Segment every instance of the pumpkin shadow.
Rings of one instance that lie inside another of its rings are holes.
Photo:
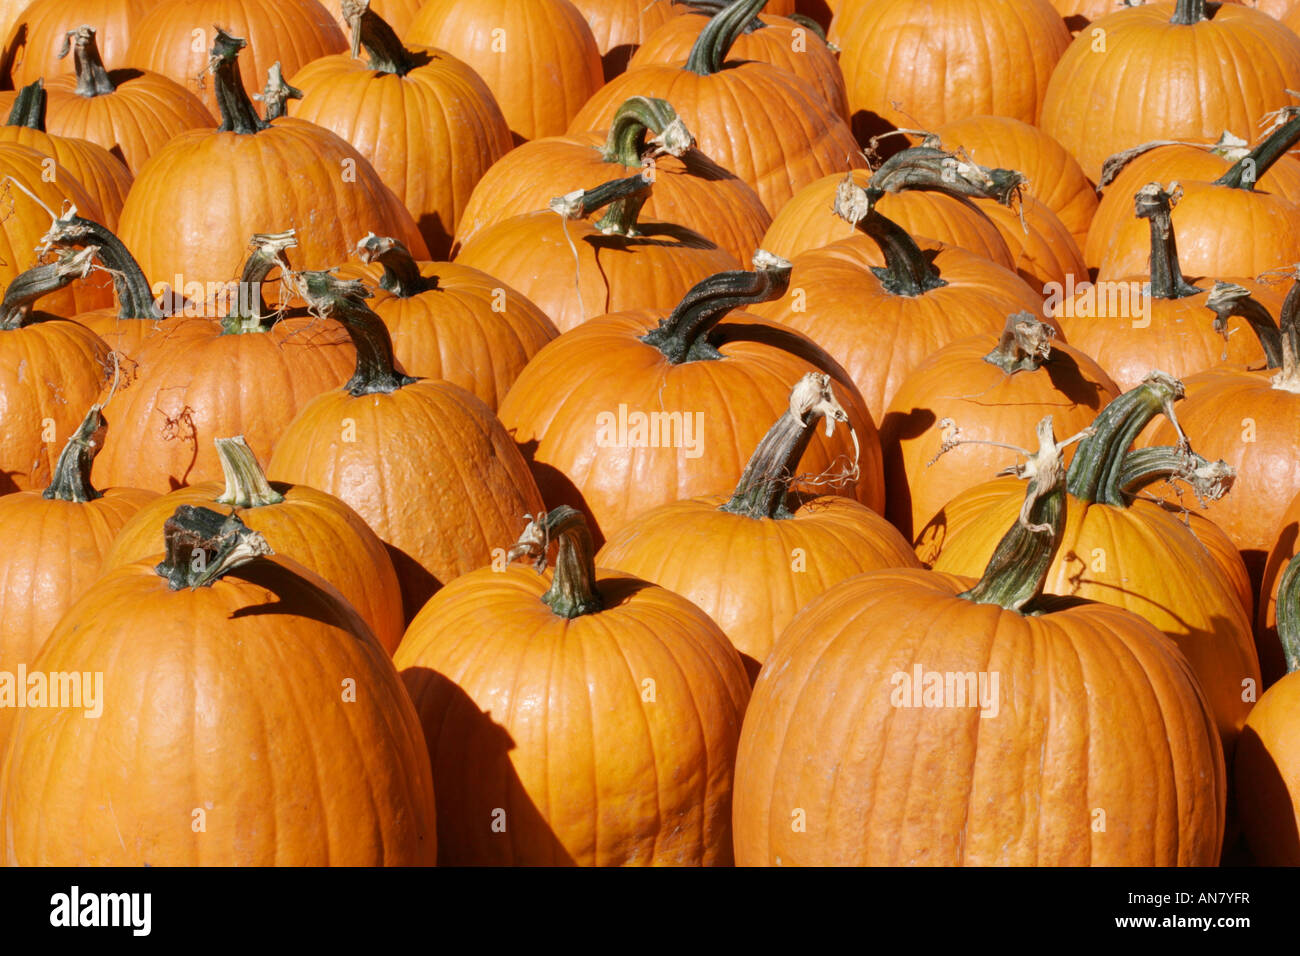
[[[517,746],[507,730],[476,704],[460,686],[435,669],[416,666],[400,673],[425,730],[432,766],[436,806],[439,866],[464,866],[577,865],[525,789],[508,755]]]
[[[882,162],[911,145],[907,136],[897,134],[898,127],[878,114],[865,110],[857,110],[852,115],[851,126],[855,139],[864,150],[871,148],[873,138],[877,138],[874,148],[875,155]]]
[[[553,509],[563,505],[568,505],[581,512],[585,519],[593,540],[593,546],[597,550],[604,545],[605,537],[580,491],[568,476],[554,466],[536,461],[535,455],[539,442],[534,439],[517,445],[532,473],[547,509]]]
[[[0,468],[0,496],[10,494],[21,490],[11,476],[19,472],[13,471],[7,471]]]
[[[1266,560],[1260,564],[1259,579],[1252,573],[1251,580],[1260,605],[1257,609],[1256,647],[1260,660],[1263,688],[1268,688],[1286,674],[1285,659],[1275,624],[1270,626],[1264,624],[1268,601],[1273,600],[1273,595],[1263,593],[1262,582],[1266,568]],[[1294,521],[1283,527],[1272,552],[1284,557],[1295,552],[1297,539],[1300,534],[1300,526]],[[1263,552],[1243,552],[1243,556],[1248,553],[1253,556]],[[1248,562],[1248,570],[1253,570]]]
[[[914,407],[907,413],[896,411],[887,412],[881,422],[880,430],[886,486],[886,515],[891,522],[909,542],[913,540],[912,499],[906,476],[900,441],[917,438],[934,426],[937,418],[931,409]]]
[[[627,70],[630,59],[638,48],[639,44],[623,44],[611,48],[602,58],[603,77],[605,82],[609,82]]]
[[[271,560],[257,559],[227,572],[226,577],[244,580],[264,588],[276,595],[279,600],[239,608],[230,615],[231,619],[270,615],[286,615],[309,619],[334,627],[351,616],[366,627],[369,634],[369,627],[352,604],[332,587],[321,587],[328,582],[291,559],[280,557]],[[371,634],[372,641],[378,646],[378,639]]]
[[[418,219],[417,226],[428,248],[430,256],[430,261],[445,261],[450,253],[453,237],[441,214],[436,212],[423,214]]]
[[[442,588],[445,582],[441,581],[413,557],[394,545],[384,542],[385,547],[392,561],[396,571],[401,592],[405,624],[409,625],[415,616],[435,593]]]
[[[1246,726],[1237,741],[1237,760],[1250,771],[1248,781],[1251,786],[1254,806],[1267,808],[1268,833],[1266,846],[1252,845],[1248,833],[1245,840],[1257,865],[1282,865],[1268,862],[1275,859],[1289,860],[1300,859],[1300,834],[1297,830],[1296,815],[1293,808],[1293,799],[1284,776],[1273,757],[1252,727]],[[1230,793],[1236,794],[1236,779],[1229,777]],[[1267,856],[1264,860],[1257,858]]]

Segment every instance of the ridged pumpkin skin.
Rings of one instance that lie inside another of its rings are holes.
[[[214,25],[248,41],[242,77],[247,95],[261,92],[273,63],[280,62],[284,76],[291,76],[308,63],[326,55],[341,53],[348,47],[346,37],[324,5],[317,0],[162,0],[137,24],[126,58],[134,68],[161,73],[197,97],[214,120],[219,118],[214,85],[206,70],[214,36]]]
[[[1252,704],[1243,698],[1246,680],[1260,684],[1260,668],[1248,616],[1237,593],[1210,552],[1200,544],[1179,514],[1139,497],[1124,510],[1101,504],[1087,505],[1070,496],[1064,537],[1048,575],[1045,592],[1109,604],[1135,612],[1169,636],[1184,654],[1205,691],[1227,753],[1231,751]],[[1014,478],[1002,478],[975,486],[949,502],[917,536],[917,553],[938,571],[967,575],[981,573],[1001,532],[1014,523],[1025,498],[1023,484]],[[1177,406],[1180,423],[1186,402]],[[1213,453],[1202,441],[1203,454]]]
[[[754,689],[738,753],[734,820],[737,865],[940,866],[1216,865],[1224,826],[1224,763],[1207,705],[1185,660],[1165,637],[1134,615],[1103,605],[1085,605],[1033,617],[954,598],[971,580],[914,570],[875,571],[846,581],[817,599],[784,631]],[[894,707],[895,674],[912,676],[917,665],[927,672],[999,674],[999,711],[986,719],[977,707]],[[1105,810],[1105,831],[1096,827],[1097,807]]]
[[[1015,211],[990,199],[973,200],[1003,236],[1012,254],[1014,271],[1032,287],[1041,291],[1045,298],[1054,284],[1064,288],[1071,277],[1081,282],[1087,275],[1087,268],[1077,242],[1053,211],[1032,196],[1024,196]]]
[[[975,205],[944,194],[917,190],[889,194],[881,198],[876,208],[915,237],[926,237],[969,251],[1011,270],[1014,260],[1005,240],[996,226]],[[762,242],[762,248],[789,259],[803,252],[823,247],[856,235],[855,227],[831,212],[838,187],[845,177],[834,173],[806,186],[777,212]],[[869,171],[856,170],[852,173],[854,184],[865,187],[870,179]]]
[[[833,21],[830,39],[842,49],[841,59],[855,131],[861,139],[894,127],[929,129],[969,116],[996,114],[1035,124],[1054,68],[1071,40],[1060,17],[1046,0],[935,0],[921,5],[907,0],[875,0],[843,12]]]
[[[14,728],[12,749],[0,785],[0,859],[10,865],[106,866],[432,865],[437,857],[434,794],[420,724],[390,659],[363,622],[332,586],[289,558],[258,559],[206,587],[170,591],[150,559],[117,569],[99,581],[67,612],[32,668],[44,671],[87,671],[103,673],[102,715],[92,721],[73,709],[25,709]],[[203,832],[192,829],[195,808],[205,809]],[[355,700],[344,697],[347,680],[354,681]]]
[[[414,218],[433,258],[447,258],[458,221],[477,181],[513,146],[506,121],[486,84],[470,67],[441,50],[417,48],[409,50],[417,66],[403,75],[374,70],[364,55],[356,60],[346,53],[314,61],[292,76],[289,83],[305,92],[301,100],[290,100],[288,114],[328,128],[360,151]]]
[[[133,177],[122,161],[99,145],[83,139],[54,135],[40,130],[17,126],[0,126],[0,142],[11,142],[26,146],[55,160],[61,168],[66,169],[85,190],[103,217],[102,223],[110,229],[115,229],[123,205],[133,182]]]
[[[1291,672],[1269,688],[1252,710],[1238,745],[1234,768],[1236,800],[1243,828],[1256,863],[1265,866],[1300,866],[1300,772],[1300,723],[1296,720],[1300,709],[1300,675]]]
[[[1172,24],[1176,4],[1166,1],[1120,10],[1097,20],[1072,43],[1053,72],[1042,105],[1039,125],[1075,156],[1088,178],[1098,182],[1104,160],[1115,152],[1159,139],[1212,143],[1225,129],[1250,136],[1265,114],[1290,101],[1285,91],[1300,84],[1300,39],[1269,16],[1236,4],[1221,4],[1212,18],[1192,25]],[[1097,30],[1104,31],[1104,50],[1093,49]]]
[[[842,580],[868,571],[892,567],[920,567],[907,539],[876,513],[849,498],[826,496],[807,499],[789,519],[757,519],[718,510],[726,496],[696,498],[663,505],[639,516],[610,537],[597,555],[597,564],[637,576],[688,598],[718,624],[742,656],[752,682],[789,620],[814,598]]]
[[[313,486],[338,497],[351,506],[387,545],[401,586],[406,620],[410,621],[434,592],[457,576],[492,563],[493,549],[508,547],[518,534],[521,516],[540,512],[543,500],[525,462],[490,409],[471,394],[448,382],[423,380],[389,393],[354,397],[342,389],[325,392],[307,404],[282,432],[265,471],[271,479]]]
[[[730,823],[733,761],[750,687],[739,657],[713,622],[683,597],[617,572],[598,571],[596,583],[606,608],[571,620],[558,616],[540,600],[553,575],[513,564],[500,571],[485,568],[457,579],[436,595],[412,623],[395,657],[429,740],[439,803],[439,863],[450,865],[728,865],[733,861]],[[493,829],[504,810],[504,833]],[[653,702],[644,699],[647,686],[653,687]]]
[[[391,654],[400,642],[404,629],[400,587],[392,563],[382,542],[354,510],[332,495],[307,486],[273,482],[271,488],[285,496],[283,502],[241,509],[217,502],[225,489],[225,482],[214,480],[179,489],[150,502],[124,524],[106,549],[102,564],[104,573],[164,552],[163,523],[180,505],[192,505],[238,515],[248,527],[262,534],[276,553],[291,558],[332,584],[367,624],[385,650]]]
[[[471,5],[457,0],[426,0],[403,40],[445,50],[472,67],[491,89],[517,143],[563,133],[584,102],[600,89],[604,79],[599,50],[591,29],[577,8],[566,0],[476,0]]]
[[[588,190],[614,178],[635,174],[638,170],[603,161],[597,148],[605,144],[602,134],[590,132],[535,140],[517,147],[489,169],[474,187],[457,230],[455,255],[482,230],[516,216],[547,209],[550,198],[574,189]],[[705,236],[747,267],[754,250],[761,247],[772,218],[750,185],[713,163],[696,149],[680,159],[666,154],[655,159],[655,185],[641,212],[647,219],[679,224]]]
[[[973,161],[987,167],[1018,170],[1027,177],[1027,193],[1053,210],[1082,249],[1098,204],[1096,192],[1077,162],[1064,147],[1037,127],[1011,117],[988,115],[979,115],[945,123],[934,131],[948,151],[962,147]],[[1149,177],[1135,186],[1130,195],[1141,185],[1153,179]]]
[[[158,5],[158,0],[33,0],[3,35],[7,37],[1,70],[17,90],[42,77],[48,82],[60,76],[71,76],[73,72],[73,57],[58,57],[67,33],[85,24],[94,28],[103,39],[101,51],[108,69],[119,69],[132,65],[127,56],[127,50],[136,26],[150,9]]]
[[[665,23],[677,17],[684,11],[667,0],[587,0],[573,0],[573,4],[580,12],[590,28],[601,55],[604,79],[608,81],[628,68],[629,60],[646,39]]]

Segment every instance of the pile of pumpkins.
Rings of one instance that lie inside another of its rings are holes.
[[[0,564],[0,863],[22,865],[1300,865],[1300,159],[1300,2],[1049,0],[0,0]]]

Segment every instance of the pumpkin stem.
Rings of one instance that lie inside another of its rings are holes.
[[[233,132],[244,135],[254,134],[270,127],[270,122],[259,117],[242,83],[238,58],[240,51],[248,45],[245,39],[232,36],[218,27],[217,36],[211,49],[208,70],[214,77],[214,92],[221,117],[217,132]]]
[[[369,67],[379,72],[404,76],[419,64],[402,43],[392,28],[381,16],[370,9],[370,0],[341,0],[342,13],[351,33],[351,55],[354,59],[359,57],[360,48],[364,47],[367,53]]]
[[[73,54],[76,82],[75,93],[88,98],[114,93],[116,89],[103,63],[95,38],[96,30],[87,24],[65,33],[63,44],[58,55],[60,59],[65,58],[71,50]]]
[[[873,187],[863,188],[853,182],[851,174],[847,174],[838,186],[833,210],[836,214],[873,240],[880,249],[887,265],[883,267],[870,267],[872,273],[878,277],[885,291],[894,295],[913,297],[947,284],[940,276],[930,259],[902,227],[879,213],[874,205],[884,193]]]
[[[423,277],[418,265],[407,248],[402,242],[391,237],[378,237],[372,231],[356,244],[356,254],[361,261],[368,264],[375,261],[380,263],[384,271],[379,283],[382,289],[400,298],[409,298],[438,288],[438,277]]]
[[[694,137],[668,101],[656,98],[637,96],[628,99],[616,110],[605,144],[600,151],[603,161],[633,168],[640,166],[648,142],[659,151],[677,157],[682,156],[695,145]]]
[[[710,17],[715,16],[729,6],[734,0],[671,0],[671,4],[675,6],[684,6],[689,8],[689,12]],[[748,34],[763,28],[765,25],[756,12],[740,31],[743,34]]]
[[[714,14],[698,36],[684,65],[685,69],[702,76],[707,76],[720,72],[734,43],[765,6],[766,0],[735,0]]]
[[[745,469],[731,497],[719,510],[755,518],[787,519],[794,517],[786,504],[797,465],[810,441],[819,419],[825,418],[827,438],[833,433],[835,423],[848,421],[847,414],[834,396],[830,374],[809,372],[792,388],[788,407],[761,440]]]
[[[264,103],[264,118],[267,123],[287,115],[287,102],[291,99],[302,99],[304,92],[288,83],[284,78],[281,62],[277,60],[268,71],[267,83],[261,93],[254,94],[253,99]]]
[[[1097,416],[1093,423],[1094,433],[1081,443],[1072,461],[1067,477],[1068,492],[1085,503],[1102,503],[1123,508],[1129,503],[1122,491],[1121,477],[1126,455],[1135,438],[1156,415],[1163,412],[1176,425],[1172,404],[1185,396],[1182,382],[1165,373],[1153,370],[1138,386],[1112,400]]]
[[[367,306],[364,300],[373,295],[360,280],[342,280],[325,271],[305,271],[294,275],[299,294],[313,311],[336,320],[344,325],[356,349],[357,358],[354,374],[343,387],[354,397],[370,394],[389,394],[418,380],[398,372],[390,334],[382,319]]]
[[[1271,378],[1273,388],[1294,393],[1300,393],[1300,277],[1298,277],[1284,300],[1279,321],[1281,341],[1281,355],[1280,370]]]
[[[1268,172],[1272,165],[1300,141],[1300,107],[1290,106],[1281,108],[1279,115],[1289,117],[1217,179],[1213,184],[1252,191],[1257,182]]]
[[[43,87],[43,79],[40,78],[20,90],[15,100],[5,125],[45,131],[48,95]]]
[[[266,331],[270,326],[263,287],[268,275],[278,269],[286,276],[291,271],[285,250],[298,246],[295,230],[291,229],[277,234],[254,234],[250,240],[251,252],[243,266],[234,302],[221,322],[223,334],[240,334]]]
[[[163,317],[148,281],[141,268],[128,249],[115,234],[104,225],[76,215],[76,209],[55,220],[42,239],[41,252],[54,248],[71,249],[92,245],[96,247],[98,256],[112,276],[119,305],[118,318],[155,321]],[[179,296],[181,291],[173,290]]]
[[[998,344],[984,359],[1010,375],[1018,372],[1036,370],[1051,357],[1051,341],[1056,331],[1025,310],[1008,316]]]
[[[1175,185],[1173,192],[1168,192],[1158,183],[1149,183],[1141,188],[1135,196],[1135,214],[1138,218],[1150,220],[1150,272],[1149,293],[1151,297],[1169,300],[1198,294],[1202,291],[1185,280],[1180,268],[1171,217],[1172,208],[1181,196],[1181,188]]]
[[[525,556],[534,558],[538,573],[544,573],[549,542],[557,540],[557,555],[552,584],[540,599],[557,615],[570,619],[598,612],[604,607],[596,585],[593,542],[585,520],[581,513],[567,505],[561,505],[544,515],[528,516],[529,522],[520,537],[507,553],[507,560],[512,561]]]
[[[588,190],[580,190],[552,198],[548,206],[567,220],[582,219],[607,206],[609,210],[593,225],[604,234],[631,237],[639,235],[637,219],[641,209],[650,196],[652,180],[644,171],[626,178],[610,181]]]
[[[93,487],[90,476],[94,459],[102,447],[106,421],[101,413],[102,405],[95,404],[66,443],[57,462],[50,484],[43,490],[43,498],[50,500],[60,500],[75,503],[85,503],[102,497],[102,493]]]
[[[903,150],[888,159],[872,174],[868,185],[883,192],[897,192],[907,189],[917,189],[940,192],[959,198],[993,199],[1001,205],[1010,206],[1026,182],[1024,175],[1016,170],[984,167],[952,152],[924,144]]]
[[[165,560],[155,566],[156,573],[166,579],[172,591],[210,586],[217,580],[234,569],[259,557],[275,553],[262,535],[246,526],[236,514],[224,515],[207,508],[181,504],[164,525]]]
[[[1190,146],[1207,151],[1235,163],[1250,153],[1249,146],[1244,140],[1225,130],[1215,144],[1210,144],[1173,140],[1154,140],[1114,153],[1104,161],[1097,187],[1101,189],[1110,184],[1126,166],[1141,155],[1163,146],[1174,145]]]
[[[0,331],[9,331],[19,329],[29,324],[34,304],[42,296],[62,289],[78,278],[85,278],[89,273],[95,256],[99,251],[98,247],[90,246],[75,252],[64,252],[55,262],[38,265],[16,276],[7,287],[0,305]]]
[[[1282,348],[1281,333],[1268,310],[1250,295],[1250,291],[1240,285],[1216,280],[1205,304],[1216,314],[1213,329],[1228,338],[1228,321],[1233,316],[1239,316],[1246,320],[1251,329],[1258,338],[1265,353],[1268,369],[1280,368],[1282,363]]]
[[[1176,25],[1193,25],[1206,19],[1206,0],[1176,0],[1175,11],[1169,22]]]
[[[1119,488],[1124,495],[1131,498],[1156,481],[1180,480],[1188,484],[1201,503],[1220,499],[1230,490],[1235,481],[1236,471],[1223,460],[1212,462],[1187,447],[1157,446],[1132,450],[1124,456],[1118,482]]]
[[[1276,602],[1277,633],[1283,649],[1284,657],[1288,675],[1300,669],[1300,554],[1290,560],[1280,579]]]
[[[1020,612],[1041,596],[1048,572],[1064,534],[1066,510],[1065,470],[1062,449],[1066,443],[1056,443],[1051,416],[1046,416],[1037,426],[1039,449],[1023,464],[1015,467],[1016,476],[1029,479],[1024,503],[1016,522],[1000,541],[977,585],[957,596],[981,604],[996,604],[1008,610]]]
[[[754,271],[730,271],[716,274],[701,281],[689,290],[678,305],[657,327],[641,337],[640,341],[655,347],[674,365],[695,361],[721,359],[722,355],[708,340],[708,333],[734,308],[779,299],[788,287],[792,267],[790,262],[760,249],[753,256]]]
[[[214,500],[218,503],[242,509],[279,504],[285,500],[283,495],[271,487],[253,452],[246,442],[243,435],[231,437],[214,439],[226,483],[223,493]]]

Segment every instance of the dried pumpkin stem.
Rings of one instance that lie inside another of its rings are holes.
[[[303,99],[304,92],[288,83],[284,78],[281,62],[277,61],[269,68],[267,82],[262,92],[254,95],[254,99],[263,103],[265,121],[269,122],[287,115],[287,104],[290,99]]]
[[[788,261],[760,249],[753,256],[754,271],[732,271],[716,274],[703,280],[690,289],[670,315],[639,340],[655,347],[674,365],[695,361],[721,359],[722,355],[708,340],[709,333],[732,309],[780,298],[788,288],[792,266]]]
[[[88,98],[114,93],[116,89],[104,65],[95,39],[96,31],[92,26],[84,25],[66,33],[58,57],[62,59],[72,52],[76,79],[75,93]]]
[[[398,371],[390,334],[382,319],[364,303],[372,294],[360,280],[342,280],[325,271],[298,272],[294,278],[299,293],[313,311],[339,321],[346,329],[356,349],[357,359],[354,373],[343,388],[355,397],[370,394],[389,394],[418,380]]]
[[[225,481],[225,489],[215,502],[243,509],[279,504],[285,500],[283,495],[270,485],[252,450],[247,444],[243,435],[231,437],[214,439]]]
[[[1249,290],[1237,284],[1216,281],[1206,301],[1206,306],[1215,313],[1214,329],[1227,337],[1228,320],[1234,315],[1243,318],[1257,337],[1265,353],[1268,369],[1280,368],[1282,363],[1282,347],[1281,332],[1267,309],[1250,295]]]
[[[563,505],[535,518],[527,515],[529,522],[521,536],[508,553],[507,560],[512,561],[524,556],[533,558],[538,571],[544,572],[549,542],[557,541],[557,555],[552,585],[540,598],[557,615],[570,619],[600,611],[604,605],[597,588],[594,559],[595,551],[589,529],[581,513],[569,506]]]
[[[1235,482],[1236,470],[1222,460],[1212,462],[1186,447],[1156,446],[1129,451],[1124,457],[1118,483],[1123,494],[1131,498],[1157,481],[1180,481],[1189,485],[1201,502],[1217,500],[1226,495]]]
[[[78,278],[84,278],[88,275],[95,256],[99,251],[98,247],[90,246],[81,250],[62,254],[57,261],[36,266],[16,276],[6,289],[0,305],[0,331],[9,331],[22,328],[30,322],[34,304],[40,297],[62,289]]]
[[[171,590],[210,586],[225,574],[261,556],[275,553],[261,534],[247,527],[236,514],[224,515],[211,509],[182,504],[164,523],[165,559],[155,566],[156,573],[166,579]]]
[[[694,146],[694,138],[669,102],[656,98],[638,96],[627,99],[615,113],[606,141],[600,151],[603,161],[633,168],[641,164],[648,142],[663,152],[680,157]]]
[[[384,73],[404,76],[418,65],[417,60],[403,44],[391,27],[381,16],[370,9],[370,0],[341,0],[341,10],[351,32],[351,54],[353,58],[359,57],[360,49],[364,47],[368,57],[368,66],[372,69]]]
[[[1149,294],[1153,297],[1167,300],[1196,295],[1204,291],[1185,281],[1180,267],[1171,216],[1173,206],[1181,194],[1181,190],[1167,191],[1158,183],[1149,183],[1141,188],[1135,196],[1135,216],[1150,221],[1150,273]]]
[[[1122,478],[1126,456],[1135,438],[1156,415],[1163,413],[1174,422],[1172,404],[1184,396],[1184,388],[1180,381],[1162,372],[1153,371],[1139,385],[1111,401],[1094,420],[1094,433],[1081,443],[1072,461],[1067,477],[1068,492],[1084,503],[1100,503],[1126,508],[1130,500],[1124,495]]]
[[[1218,185],[1248,190],[1253,190],[1255,185],[1281,157],[1300,141],[1300,107],[1287,107],[1286,112],[1291,114],[1289,119],[1273,131],[1214,182]]]
[[[889,193],[912,189],[938,192],[964,199],[992,199],[1000,204],[1010,206],[1026,182],[1024,175],[1015,170],[985,167],[947,151],[928,145],[920,145],[903,150],[886,160],[871,176],[868,186]]]
[[[1056,331],[1025,310],[1008,316],[998,344],[984,359],[1009,374],[1025,371],[1034,371],[1051,357],[1051,343]]]
[[[243,85],[238,60],[239,53],[248,45],[245,39],[234,37],[219,28],[210,53],[209,70],[214,75],[214,92],[221,118],[217,132],[233,132],[244,135],[251,135],[266,129],[270,126],[270,122],[259,117]]]
[[[871,272],[879,278],[885,291],[894,295],[913,297],[947,284],[940,276],[932,261],[901,226],[880,214],[874,206],[884,193],[873,187],[864,188],[854,184],[850,173],[838,186],[833,210],[836,214],[869,237],[880,249],[886,263],[884,267],[871,267]]]
[[[101,449],[106,426],[106,422],[101,412],[102,406],[96,403],[91,409],[64,446],[54,470],[50,484],[43,490],[43,498],[78,503],[85,503],[102,497],[102,493],[93,487],[90,476],[94,459]]]
[[[766,0],[735,0],[714,15],[704,27],[693,46],[685,64],[684,69],[702,76],[712,75],[720,72],[736,40],[757,16],[766,4]]]
[[[298,246],[294,229],[274,234],[254,234],[250,240],[251,252],[243,266],[235,302],[221,322],[223,334],[237,334],[263,332],[270,328],[271,323],[266,321],[269,315],[264,296],[263,285],[269,275],[278,269],[286,276],[291,272],[286,250]],[[256,296],[246,296],[244,291],[257,289]]]
[[[1194,25],[1206,19],[1206,0],[1177,0],[1174,13],[1169,22],[1176,25]]]
[[[1290,560],[1280,579],[1276,602],[1277,634],[1283,650],[1287,673],[1294,673],[1300,669],[1300,554]]]
[[[76,215],[75,209],[53,222],[41,241],[43,252],[53,248],[72,249],[88,246],[96,247],[98,256],[112,276],[119,305],[118,318],[156,321],[164,316],[159,309],[148,281],[141,268],[128,249],[115,234],[104,225]]]
[[[380,288],[399,298],[410,298],[438,287],[437,276],[427,277],[422,275],[419,266],[405,245],[400,241],[391,237],[379,237],[372,232],[358,242],[355,250],[358,257],[363,263],[379,262],[384,271],[379,283]]]
[[[603,233],[631,237],[638,235],[637,219],[641,209],[650,196],[652,180],[644,171],[632,176],[607,182],[588,190],[581,190],[553,198],[548,205],[565,219],[582,219],[608,206],[608,211],[593,225]]]
[[[787,519],[794,517],[786,504],[797,465],[808,445],[819,420],[825,418],[827,437],[833,433],[835,422],[847,422],[848,416],[833,394],[830,374],[809,372],[792,389],[788,407],[761,440],[745,469],[732,496],[719,510],[755,518]]]

